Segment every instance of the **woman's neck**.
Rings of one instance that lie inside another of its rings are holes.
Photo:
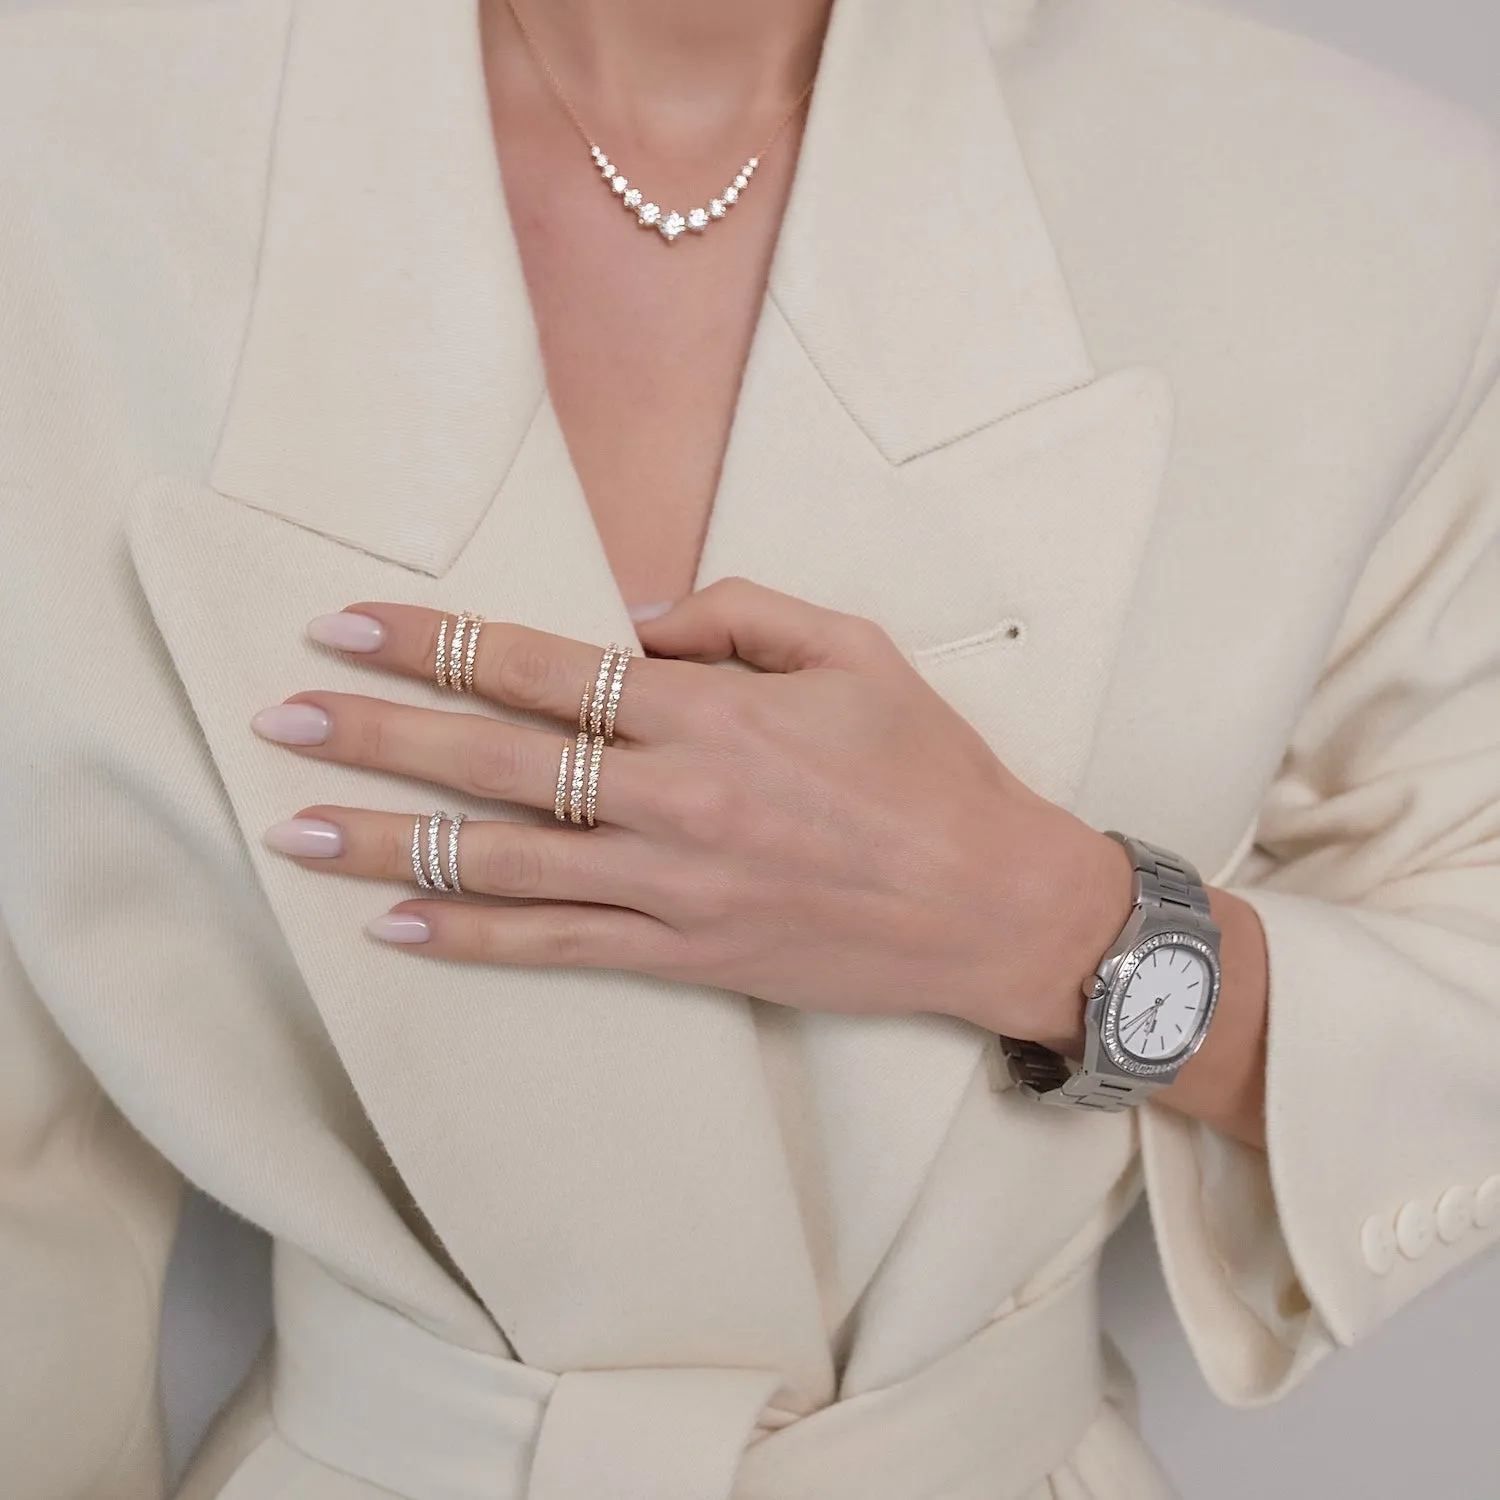
[[[625,133],[637,140],[680,150],[685,131],[709,139],[722,132],[741,136],[748,125],[774,124],[801,92],[815,71],[831,0],[513,0],[523,22],[551,64],[580,116],[601,135]],[[506,0],[485,0],[491,37],[523,45]]]

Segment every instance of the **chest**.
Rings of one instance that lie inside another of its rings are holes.
[[[796,141],[785,134],[723,219],[671,242],[638,220],[594,169],[579,138],[557,115],[499,88],[492,90],[491,109],[506,198],[532,309],[550,400],[606,556],[624,599],[631,606],[675,599],[692,591],[750,344],[760,311],[776,237],[790,185]],[[699,150],[691,160],[644,162],[656,171],[632,184],[666,207],[703,203],[723,186],[708,174],[734,164]]]

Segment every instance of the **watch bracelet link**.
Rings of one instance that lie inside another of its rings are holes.
[[[1009,1079],[1034,1099],[1051,1104],[1115,1111],[1138,1103],[1166,1085],[1161,1078],[1123,1078],[1075,1070],[1061,1054],[1035,1041],[998,1035],[995,1041]],[[1191,914],[1189,919],[1212,920],[1207,892],[1195,868],[1178,854],[1110,829],[1106,835],[1123,845],[1134,869],[1132,913],[1141,906],[1158,908],[1169,916],[1176,913]]]
[[[1163,1086],[1155,1079],[1116,1079],[1075,1071],[1060,1054],[1037,1042],[1001,1036],[998,1041],[1010,1079],[1033,1097],[1048,1103],[1114,1111],[1133,1104]]]
[[[1207,892],[1195,868],[1180,856],[1130,836],[1111,831],[1107,835],[1123,845],[1130,857],[1137,881],[1136,901],[1166,909],[1170,913],[1173,909],[1190,911],[1201,919],[1209,920],[1211,913]]]

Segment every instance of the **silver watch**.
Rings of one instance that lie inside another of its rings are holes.
[[[1212,919],[1205,887],[1193,866],[1178,855],[1114,831],[1108,831],[1129,853],[1134,871],[1134,908],[1120,935],[1084,988],[1085,1050],[1080,1067],[1039,1043],[999,1035],[990,1053],[991,1079],[996,1088],[1014,1083],[1025,1095],[1047,1103],[1112,1111],[1140,1103],[1170,1082],[1203,1042],[1217,1002],[1220,985],[1219,928]]]

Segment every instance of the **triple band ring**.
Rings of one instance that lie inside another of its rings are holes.
[[[557,776],[554,812],[557,821],[594,827],[600,764],[604,747],[613,742],[615,720],[626,668],[632,653],[629,647],[611,643],[605,648],[594,682],[585,685],[580,705],[577,736],[563,743]]]
[[[554,814],[559,822],[595,827],[597,791],[603,748],[613,743],[625,670],[633,653],[631,647],[611,642],[604,650],[594,681],[585,685],[580,704],[576,737],[563,742],[557,778]],[[414,882],[422,889],[463,892],[459,872],[459,830],[466,816],[462,812],[451,814],[441,809],[414,819],[411,844],[411,863]],[[474,664],[482,616],[469,610],[458,613],[449,640],[449,617],[444,615],[439,625],[434,670],[439,685],[461,693],[474,692]],[[439,863],[441,823],[448,821],[445,869]]]
[[[415,818],[412,835],[411,856],[414,880],[423,889],[462,892],[458,857],[459,829],[465,818],[462,812],[452,814],[439,810],[427,816],[425,836],[423,831],[424,817]],[[438,863],[439,830],[442,819],[449,819],[446,855],[446,878]]]
[[[460,693],[472,693],[474,689],[474,665],[480,629],[484,621],[481,615],[467,610],[459,613],[454,623],[451,645],[447,640],[449,620],[445,614],[440,621],[435,657],[435,675],[439,685]]]

